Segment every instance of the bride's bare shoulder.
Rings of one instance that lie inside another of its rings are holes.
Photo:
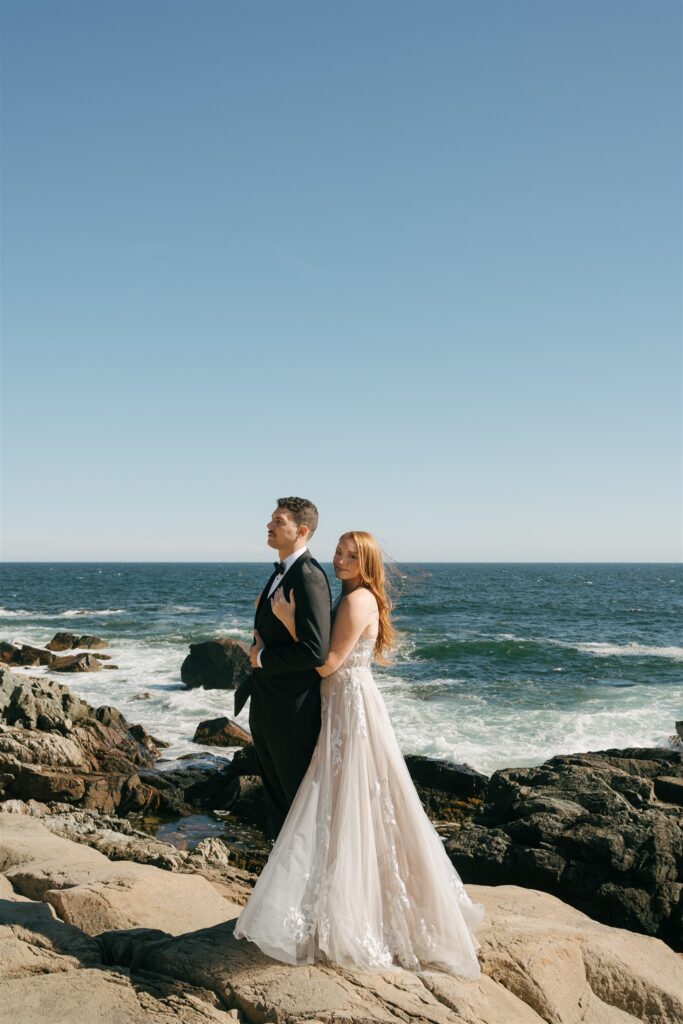
[[[349,602],[349,606],[360,611],[364,611],[371,612],[377,608],[377,602],[375,597],[370,590],[364,587],[359,587],[346,596],[345,594],[345,599]]]

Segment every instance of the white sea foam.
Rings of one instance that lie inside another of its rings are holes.
[[[502,706],[492,699],[480,706],[465,696],[447,702],[418,701],[398,685],[382,686],[383,695],[401,747],[405,753],[417,753],[468,763],[486,774],[503,767],[536,765],[557,754],[626,747],[670,746],[673,721],[679,716],[683,697],[683,685],[671,688],[656,702],[642,695],[641,688],[608,691],[573,708],[541,707],[518,709]]]
[[[55,619],[88,618],[96,618],[122,615],[126,613],[126,609],[105,609],[101,610],[79,609],[68,609],[62,612],[48,613],[21,609],[13,610],[0,608],[0,618],[11,618],[30,619],[42,621],[50,621]]]
[[[683,647],[673,646],[660,646],[646,645],[635,642],[623,644],[600,642],[571,643],[560,641],[550,640],[549,643],[590,654],[599,657],[615,656],[620,657],[654,657],[663,658],[679,662],[683,660]]]
[[[376,675],[402,750],[469,763],[486,774],[500,767],[538,764],[556,754],[629,746],[669,746],[674,721],[680,718],[683,701],[683,684],[666,684],[654,701],[651,688],[636,685],[628,688],[604,686],[595,689],[576,706],[560,707],[552,701],[527,707],[499,700],[497,694],[449,677],[407,682],[385,670]],[[233,717],[233,691],[185,687],[180,678],[180,666],[188,652],[186,640],[173,641],[148,639],[113,639],[107,652],[118,669],[75,675],[51,674],[96,707],[105,704],[117,706],[131,722],[139,722],[153,735],[172,744],[162,752],[168,766],[181,755],[217,749],[196,745],[192,738],[199,721],[222,716]],[[41,642],[40,626],[22,625],[22,642]],[[44,667],[19,670],[29,675],[48,674]],[[248,729],[248,707],[236,720]],[[142,691],[150,692],[150,700],[131,700]],[[234,637],[240,632],[233,628],[228,634]]]
[[[604,642],[573,642],[541,637],[522,637],[508,633],[497,634],[496,639],[520,643],[546,644],[578,651],[598,657],[657,657],[677,661],[683,661],[683,647],[669,645],[665,646],[646,645],[635,642],[623,644]]]

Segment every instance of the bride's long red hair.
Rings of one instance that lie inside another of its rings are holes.
[[[372,593],[377,601],[379,616],[378,633],[374,650],[377,660],[382,662],[391,649],[395,636],[395,631],[390,618],[392,603],[388,595],[385,569],[381,547],[373,535],[365,531],[349,531],[342,535],[342,539],[352,539],[357,548],[360,577],[362,585]]]

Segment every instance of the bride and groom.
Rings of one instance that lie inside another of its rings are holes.
[[[234,935],[254,942],[268,955],[292,965],[326,959],[356,969],[377,970],[399,965],[414,970],[428,965],[471,979],[480,975],[474,930],[483,917],[483,908],[473,904],[424,811],[401,754],[383,700],[371,674],[371,662],[389,652],[393,637],[381,549],[372,535],[356,530],[341,535],[332,563],[343,590],[333,607],[327,577],[307,548],[318,523],[317,508],[305,498],[280,498],[268,526],[268,543],[280,556],[256,604],[254,644],[249,652],[254,673],[235,693],[236,714],[251,697],[249,722],[264,786],[275,844],[248,903],[238,918]]]

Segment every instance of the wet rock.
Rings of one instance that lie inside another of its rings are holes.
[[[0,662],[4,663],[8,663],[12,662],[14,655],[20,651],[20,646],[4,641],[0,641]]]
[[[100,649],[109,647],[108,642],[102,638],[94,635],[79,635],[72,632],[64,631],[59,631],[46,646],[49,651],[62,651],[72,649]]]
[[[461,764],[418,755],[406,755],[405,760],[413,781],[425,788],[438,790],[444,793],[463,798],[472,797],[482,798],[486,795],[489,778],[466,764]]]
[[[683,806],[683,777],[678,778],[670,776],[659,776],[655,779],[654,786],[654,791],[656,796],[662,801]]]
[[[55,672],[93,672],[100,671],[103,667],[98,659],[93,655],[86,653],[60,658],[55,657],[51,665],[51,670]]]
[[[190,645],[190,653],[183,662],[181,668],[181,678],[187,687],[196,687],[234,689],[249,676],[252,671],[245,646],[238,641],[227,639],[207,641]]]
[[[193,742],[209,745],[227,746],[231,747],[242,746],[251,743],[251,736],[249,732],[227,717],[220,717],[215,719],[202,721],[198,726],[193,737]]]
[[[51,652],[47,650],[26,644],[23,644],[19,647],[14,647],[13,652],[6,657],[2,659],[6,663],[18,666],[31,667],[40,665],[51,666],[55,660],[55,656]],[[15,645],[7,645],[10,647]]]

